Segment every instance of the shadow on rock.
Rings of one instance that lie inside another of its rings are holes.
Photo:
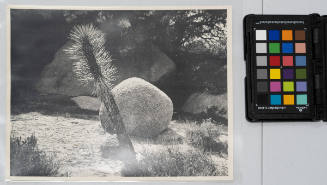
[[[15,101],[15,103],[12,103],[11,110],[11,114],[13,115],[32,112],[38,112],[45,115],[54,116],[61,116],[69,118],[89,119],[94,120],[98,120],[98,111],[89,110],[83,109],[76,104],[69,96],[57,95],[45,95],[33,94],[33,95],[25,97]]]

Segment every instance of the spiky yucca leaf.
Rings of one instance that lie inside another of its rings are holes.
[[[116,79],[117,69],[112,65],[112,61],[110,53],[106,50],[105,45],[105,37],[104,33],[91,24],[81,25],[75,26],[72,30],[70,34],[70,38],[73,42],[72,46],[65,51],[71,58],[75,60],[73,64],[73,70],[74,74],[80,82],[84,85],[90,84],[94,84],[94,88],[92,90],[95,95],[99,95],[99,88],[97,83],[101,81],[103,83],[111,89],[113,88],[113,83]]]
[[[76,77],[84,84],[94,83],[92,91],[104,104],[109,114],[110,123],[115,123],[113,129],[117,135],[117,138],[121,146],[126,146],[131,153],[132,159],[136,161],[134,147],[127,133],[117,105],[111,92],[115,78],[117,73],[116,69],[112,64],[112,60],[110,55],[105,48],[105,35],[91,24],[87,25],[75,26],[70,34],[70,37],[74,44],[68,49],[66,51],[75,61],[73,65],[73,71]],[[108,123],[103,123],[106,129]]]

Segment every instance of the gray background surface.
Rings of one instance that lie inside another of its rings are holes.
[[[8,1],[0,0],[0,104],[0,184],[65,184],[60,182],[21,183],[4,182],[4,171],[5,167],[4,154],[5,143],[6,95],[6,43],[4,42],[6,38],[5,13],[5,6],[8,4],[50,5],[109,6],[189,6],[232,5],[233,16],[232,20],[233,24],[233,69],[234,113],[234,181],[230,182],[205,182],[201,183],[197,182],[186,184],[224,184],[247,185],[318,185],[327,184],[326,171],[327,173],[327,123],[318,122],[312,123],[308,122],[296,123],[250,123],[246,121],[245,116],[244,82],[245,72],[245,63],[243,59],[242,20],[243,16],[249,13],[262,14],[306,14],[313,13],[327,14],[327,1],[323,0],[268,0],[176,0],[167,0],[163,1],[155,0],[84,0],[80,1],[74,0],[65,0],[47,1],[43,0],[15,1]],[[96,184],[133,184],[130,182],[104,182]],[[137,184],[162,184],[161,182],[137,182]],[[180,182],[165,182],[164,184],[183,184]],[[79,184],[87,185],[95,183],[84,182]],[[69,184],[76,184],[78,183],[66,183]]]

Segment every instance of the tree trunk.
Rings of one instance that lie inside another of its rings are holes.
[[[101,93],[101,100],[104,104],[109,114],[109,118],[112,124],[113,122],[115,128],[114,128],[116,135],[117,133],[117,138],[121,147],[125,147],[133,156],[134,159],[135,157],[135,151],[132,143],[130,138],[127,133],[126,129],[121,116],[117,105],[114,99],[113,95],[110,90],[106,88],[105,92],[103,93]]]

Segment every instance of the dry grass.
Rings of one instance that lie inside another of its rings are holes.
[[[125,165],[122,171],[122,176],[223,176],[228,175],[227,160],[228,156],[227,151],[228,147],[227,142],[225,139],[228,135],[227,127],[224,125],[218,125],[211,122],[211,120],[204,120],[199,124],[193,121],[173,121],[170,125],[171,129],[163,133],[157,138],[142,144],[142,151],[138,145],[135,147],[142,156],[136,164],[129,165]],[[168,143],[170,144],[159,147],[155,146],[160,143]]]
[[[33,134],[37,139],[37,149],[48,155],[55,154],[55,161],[60,161],[59,173],[74,177],[83,176],[95,176],[99,177],[122,176],[158,176],[191,175],[195,176],[204,175],[227,175],[228,158],[225,150],[218,147],[222,146],[227,147],[228,130],[226,125],[216,123],[209,119],[200,122],[189,120],[174,120],[169,124],[168,129],[155,138],[131,138],[137,154],[138,163],[133,165],[125,166],[122,157],[122,152],[117,148],[118,142],[115,135],[105,133],[95,115],[80,110],[77,105],[69,101],[61,107],[55,107],[58,112],[49,109],[52,107],[61,105],[57,103],[60,97],[56,97],[53,101],[31,101],[24,104],[20,104],[22,109],[16,109],[15,114],[11,115],[12,135],[18,136],[26,139]],[[20,168],[20,166],[12,166],[15,170]],[[44,111],[43,107],[47,107],[50,111]],[[42,164],[35,164],[42,167]],[[13,161],[16,159],[12,157]]]
[[[227,175],[227,168],[218,169],[215,163],[211,158],[210,155],[194,150],[189,150],[185,151],[181,150],[177,147],[168,147],[161,151],[143,153],[143,159],[139,161],[135,164],[130,165],[126,165],[122,170],[122,175],[125,176],[222,176]]]

